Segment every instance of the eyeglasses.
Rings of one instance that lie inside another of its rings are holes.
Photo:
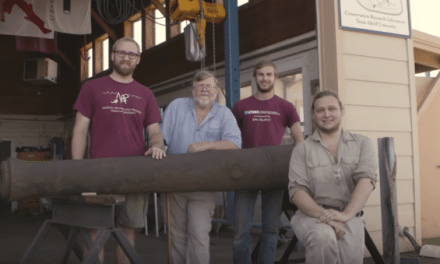
[[[215,89],[216,87],[215,85],[209,84],[196,84],[195,83],[194,88],[198,90],[202,90],[204,88],[211,91]]]
[[[129,59],[135,59],[139,57],[140,55],[136,53],[123,51],[121,50],[116,50],[114,51],[113,51],[118,57],[123,58],[127,55],[128,55]]]

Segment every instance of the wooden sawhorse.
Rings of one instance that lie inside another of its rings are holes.
[[[20,262],[20,264],[26,264],[31,263],[32,258],[47,235],[49,230],[53,226],[58,227],[67,241],[67,245],[61,263],[67,263],[71,252],[73,251],[82,264],[100,263],[98,256],[110,236],[112,234],[127,256],[133,264],[140,264],[144,263],[139,256],[128,240],[122,229],[115,227],[115,206],[124,201],[124,195],[99,195],[97,196],[79,196],[59,197],[51,199],[52,207],[52,220],[46,220],[39,230]],[[85,248],[87,248],[87,253],[84,257],[83,251],[77,240],[78,235],[82,236],[85,242]],[[96,240],[92,241],[88,229],[95,229],[99,230]]]

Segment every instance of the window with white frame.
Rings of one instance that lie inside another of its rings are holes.
[[[81,48],[80,53],[80,66],[81,80],[85,80],[93,75],[93,54],[92,43],[88,43],[85,47]]]
[[[109,69],[109,52],[110,46],[109,48],[110,43],[108,38],[106,38],[106,39],[102,41],[102,70],[104,71],[108,69]]]
[[[138,20],[134,22],[133,23],[133,39],[138,43],[139,47],[142,47],[142,20]],[[142,53],[142,48],[141,51]]]
[[[237,0],[237,6],[240,6],[245,4],[249,2],[249,0]]]
[[[89,48],[87,51],[88,60],[87,63],[87,78],[91,78],[93,75],[93,48]]]
[[[165,18],[162,13],[158,10],[157,9],[154,11],[155,23],[155,45],[161,44],[162,43],[166,41],[166,25],[165,27],[166,22]]]

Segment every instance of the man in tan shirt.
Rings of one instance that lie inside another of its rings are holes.
[[[349,264],[363,263],[364,239],[364,221],[362,217],[362,209],[375,185],[378,173],[377,156],[373,143],[369,138],[343,130],[341,126],[343,107],[337,95],[330,91],[321,91],[315,98],[312,105],[313,117],[316,129],[312,136],[294,148],[291,158],[289,172],[289,191],[290,199],[299,209],[291,220],[292,227],[299,240],[306,248],[306,263],[330,263]]]

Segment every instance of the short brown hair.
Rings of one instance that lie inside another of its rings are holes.
[[[131,42],[135,44],[137,46],[138,50],[138,55],[141,51],[139,44],[132,38],[128,37],[124,37],[122,38],[121,38],[115,41],[115,42],[112,47],[112,52],[114,52],[116,51],[118,46],[123,42]]]
[[[213,73],[209,71],[204,71],[204,70],[199,72],[194,76],[193,81],[193,86],[194,84],[194,83],[202,81],[208,78],[213,77],[215,83],[217,88],[219,88],[219,82],[218,80]]]
[[[265,67],[269,66],[273,68],[274,70],[275,77],[279,77],[277,75],[277,68],[275,64],[272,61],[268,60],[260,60],[256,65],[254,69],[253,75],[255,78],[256,74],[257,70],[258,70]]]
[[[314,105],[316,101],[317,100],[324,97],[328,96],[332,96],[337,99],[339,105],[342,112],[343,108],[342,103],[339,98],[337,94],[334,92],[330,90],[324,90],[320,92],[314,97],[314,99],[312,103],[312,113],[315,109],[315,105]]]

